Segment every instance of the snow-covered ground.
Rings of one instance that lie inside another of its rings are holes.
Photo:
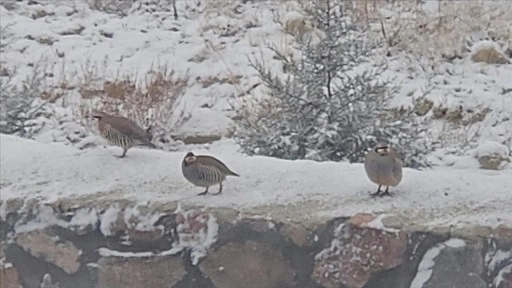
[[[183,206],[222,207],[235,208],[248,213],[262,213],[264,217],[283,217],[283,212],[291,207],[298,217],[318,219],[326,217],[347,216],[360,212],[373,212],[401,216],[410,224],[426,225],[479,224],[492,226],[512,223],[512,199],[511,195],[512,179],[510,171],[487,171],[464,168],[443,168],[421,171],[405,169],[403,182],[392,190],[394,197],[372,198],[367,194],[377,188],[367,179],[362,164],[325,162],[321,163],[307,160],[292,161],[263,157],[250,157],[239,154],[227,143],[212,146],[208,151],[194,149],[194,152],[215,155],[241,176],[227,178],[222,195],[195,196],[204,189],[195,187],[184,179],[181,172],[181,161],[186,152],[168,152],[136,148],[129,151],[127,158],[122,159],[112,156],[120,153],[119,148],[112,147],[83,150],[61,144],[44,144],[11,136],[1,135],[1,174],[2,200],[19,197],[27,199],[35,198],[44,203],[65,199],[79,198],[89,202],[102,202],[128,199],[143,203],[179,201]],[[270,206],[271,210],[259,209]],[[216,187],[212,187],[212,192],[216,192]]]
[[[183,204],[210,207],[231,207],[271,216],[294,210],[306,218],[342,216],[360,212],[388,213],[402,216],[412,223],[424,225],[477,224],[487,225],[512,224],[512,163],[500,171],[480,170],[474,155],[495,152],[511,155],[512,136],[512,65],[491,65],[471,62],[469,52],[461,59],[445,61],[422,58],[417,54],[397,50],[385,59],[389,67],[386,76],[395,77],[402,89],[392,102],[395,107],[412,105],[414,99],[424,96],[434,104],[427,117],[441,111],[456,120],[437,115],[429,136],[440,148],[430,157],[438,167],[422,171],[405,169],[403,182],[393,190],[395,197],[373,199],[367,195],[376,188],[367,178],[361,164],[282,160],[263,157],[249,157],[238,153],[233,141],[224,139],[209,146],[180,147],[178,152],[138,149],[130,150],[125,160],[111,156],[120,153],[118,147],[79,149],[83,144],[69,145],[72,137],[94,135],[93,130],[76,126],[84,123],[75,117],[83,107],[78,90],[81,85],[103,85],[103,81],[116,81],[126,75],[143,81],[146,72],[160,65],[174,69],[177,75],[189,76],[185,93],[176,109],[175,117],[190,113],[191,118],[173,132],[183,135],[212,133],[226,136],[233,127],[231,106],[247,97],[260,97],[264,91],[262,85],[251,90],[259,81],[248,64],[248,56],[261,57],[278,72],[283,68],[266,46],[269,41],[275,43],[285,52],[289,52],[291,40],[273,20],[272,8],[282,13],[284,22],[299,15],[294,1],[210,1],[177,1],[180,18],[175,21],[170,11],[149,12],[151,5],[135,6],[123,17],[90,9],[84,1],[48,1],[39,3],[17,2],[15,10],[0,4],[2,35],[1,72],[7,71],[19,85],[38,65],[44,67],[48,87],[67,82],[70,89],[54,104],[55,119],[48,120],[45,127],[33,137],[36,141],[1,135],[1,200],[19,197],[50,202],[65,198],[101,201],[124,199],[155,202],[179,201]],[[242,177],[226,179],[223,195],[195,197],[202,189],[194,187],[181,176],[180,163],[187,150],[209,153],[221,159]],[[478,28],[474,34],[467,37],[477,41],[487,39]],[[385,19],[392,30],[394,13],[388,11]],[[496,151],[486,151],[486,147],[496,147]],[[431,6],[434,1],[425,1]]]

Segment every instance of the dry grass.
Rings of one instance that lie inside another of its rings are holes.
[[[88,4],[91,9],[101,11],[118,15],[123,17],[127,16],[128,11],[131,6],[134,2],[133,0],[87,0]]]
[[[427,1],[430,7],[426,8],[422,1],[412,0],[395,1],[383,0],[352,0],[352,6],[355,18],[369,27],[383,37],[389,48],[394,48],[432,59],[446,58],[451,59],[458,57],[467,51],[468,42],[487,38],[505,45],[511,46],[512,41],[512,26],[507,24],[512,22],[512,1],[456,1],[440,0],[438,5],[433,1]]]
[[[165,142],[170,141],[170,135],[172,130],[188,119],[189,115],[173,115],[175,110],[175,106],[185,91],[189,77],[183,77],[176,75],[175,71],[166,66],[152,67],[145,76],[141,77],[134,75],[125,76],[114,80],[104,81],[101,85],[95,85],[103,88],[82,95],[82,97],[92,100],[99,99],[94,108],[111,114],[120,115],[133,119],[141,125],[145,127],[151,126],[151,130],[155,138]],[[88,105],[83,105],[81,109],[80,113],[89,126],[93,125],[90,118],[90,114],[93,109]],[[81,93],[90,90],[80,89]],[[95,86],[90,84],[87,86]]]

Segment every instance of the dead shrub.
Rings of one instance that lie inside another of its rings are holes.
[[[145,127],[151,126],[151,131],[155,140],[165,143],[171,142],[170,136],[172,131],[187,120],[190,116],[183,113],[179,115],[174,115],[175,110],[175,106],[179,101],[184,93],[188,82],[188,77],[184,76],[178,76],[175,71],[164,66],[151,69],[141,81],[138,81],[137,76],[127,76],[117,80],[105,82],[97,109],[113,114],[125,116],[133,119],[141,125]],[[81,111],[84,115],[89,113],[89,111]]]
[[[116,82],[106,81],[103,86],[103,91],[109,99],[110,98],[123,100],[125,99],[125,95],[129,95],[134,93],[136,90],[136,85],[129,80],[128,79],[126,80],[122,80],[118,82]]]
[[[96,10],[112,14],[115,14],[124,17],[128,15],[127,13],[129,9],[135,1],[133,0],[88,0],[87,2],[90,8]]]

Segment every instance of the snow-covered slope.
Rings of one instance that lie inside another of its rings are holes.
[[[301,16],[295,1],[220,1],[177,1],[179,19],[175,20],[170,6],[152,4],[160,1],[143,1],[126,10],[127,16],[123,17],[91,9],[85,1],[67,1],[43,0],[38,2],[24,1],[9,5],[0,6],[2,33],[2,52],[0,56],[2,70],[15,77],[14,82],[19,84],[38,67],[45,71],[47,86],[66,84],[67,88],[56,105],[65,106],[54,110],[56,119],[46,122],[46,126],[35,138],[44,141],[68,141],[64,134],[53,130],[66,130],[62,123],[70,120],[81,122],[80,115],[72,117],[61,113],[78,114],[83,110],[97,107],[88,102],[85,108],[79,100],[79,87],[102,88],[105,81],[119,81],[127,77],[135,78],[140,82],[144,82],[145,73],[160,66],[175,70],[176,75],[189,77],[186,90],[173,115],[177,118],[190,114],[190,119],[172,131],[178,135],[212,134],[228,136],[233,127],[231,108],[246,97],[260,97],[266,93],[261,85],[253,89],[259,82],[254,70],[249,67],[249,57],[262,58],[277,74],[283,71],[282,63],[273,58],[274,54],[266,47],[273,42],[283,54],[293,53],[292,38],[283,31],[288,21]],[[490,65],[472,62],[466,52],[466,58],[449,61],[424,57],[411,48],[412,52],[396,49],[390,57],[384,57],[386,51],[377,52],[389,66],[386,76],[394,77],[402,89],[393,102],[394,106],[409,106],[417,99],[424,96],[434,105],[427,117],[439,111],[431,131],[432,142],[462,150],[468,147],[467,143],[489,140],[512,144],[512,109],[512,65]],[[416,14],[401,11],[399,5],[382,9],[387,29],[402,31],[406,37],[412,32],[418,42],[422,33],[406,30],[419,25],[400,26],[402,21],[413,21],[420,11],[426,13],[422,17],[434,17],[437,12],[437,1],[427,1],[423,8],[416,6]],[[501,0],[502,9],[492,11],[501,13],[495,19],[475,19],[475,21],[495,21],[482,26],[501,31],[500,16],[510,6]],[[486,39],[490,36],[477,29],[473,34],[464,35],[469,39]],[[460,50],[464,43],[453,44],[454,39],[444,39],[449,47],[443,48]],[[468,23],[460,22],[458,31],[469,30]],[[376,36],[380,38],[381,28],[376,20]],[[273,17],[283,22],[284,27],[274,22]],[[424,42],[434,35],[425,35]],[[436,37],[436,43],[444,40],[440,37]]]
[[[237,153],[229,143],[213,146],[207,151],[196,149],[195,153],[205,153],[216,156],[242,177],[229,177],[225,182],[224,192],[220,195],[195,196],[203,190],[192,185],[182,177],[180,164],[185,152],[168,152],[136,148],[129,151],[127,158],[122,159],[112,156],[121,152],[115,147],[81,150],[61,144],[46,144],[11,136],[1,135],[1,197],[3,201],[14,198],[37,199],[42,202],[52,202],[63,198],[70,199],[78,198],[94,202],[129,199],[144,203],[179,201],[183,206],[226,207],[270,217],[281,217],[286,209],[295,209],[295,216],[307,218],[342,216],[362,212],[386,213],[403,217],[409,224],[428,225],[472,224],[495,225],[512,222],[512,178],[509,171],[489,171],[472,169],[444,168],[421,171],[405,169],[403,182],[392,190],[394,197],[372,198],[367,194],[377,188],[367,179],[361,164],[305,161],[290,161],[264,157],[248,157]],[[212,193],[218,187],[212,187]]]
[[[285,34],[278,32],[278,25],[272,21],[272,12],[253,3],[245,5],[233,2],[216,4],[212,2],[202,3],[198,1],[177,1],[180,18],[174,21],[172,11],[164,11],[162,7],[155,13],[151,12],[152,5],[134,5],[127,18],[90,9],[85,1],[64,2],[51,0],[33,4],[23,2],[17,3],[16,9],[10,11],[0,5],[0,18],[2,19],[4,50],[1,56],[2,68],[15,74],[15,82],[20,83],[38,67],[48,75],[46,84],[59,86],[64,82],[67,86],[76,87],[87,86],[91,89],[102,89],[104,81],[118,81],[126,77],[134,79],[143,87],[147,72],[162,69],[174,70],[177,76],[189,78],[185,95],[176,109],[175,117],[190,114],[191,118],[181,127],[177,127],[175,133],[188,135],[211,133],[223,135],[233,125],[229,117],[230,105],[229,101],[243,94],[258,81],[252,69],[248,69],[248,56],[259,55],[262,48],[266,58],[272,58],[265,48],[266,42],[281,38]],[[65,91],[65,106],[74,105],[77,110],[76,90]]]

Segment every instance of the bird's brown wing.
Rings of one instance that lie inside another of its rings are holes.
[[[403,164],[400,158],[394,157],[393,160],[394,161],[392,170],[394,178],[399,182],[401,181],[402,177],[402,170]]]
[[[217,159],[213,157],[205,155],[199,155],[201,156],[196,156],[197,160],[198,161],[205,165],[215,166],[218,169],[223,173],[227,175],[238,176],[240,176],[238,174],[230,170],[224,163]]]
[[[155,145],[151,141],[151,137],[149,133],[138,125],[135,121],[129,119],[124,117],[107,117],[109,118],[104,120],[106,120],[108,124],[110,124],[112,128],[118,131],[122,134],[132,138],[141,142],[146,145],[151,146],[149,147],[155,148]]]

